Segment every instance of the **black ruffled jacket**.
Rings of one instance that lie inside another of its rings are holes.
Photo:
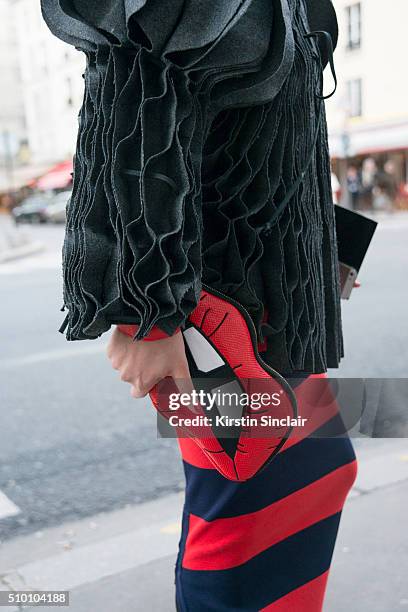
[[[67,310],[67,339],[75,340],[99,337],[114,323],[139,323],[137,338],[144,338],[155,325],[171,335],[198,303],[202,281],[240,300],[251,314],[261,339],[268,340],[267,360],[278,370],[320,372],[337,365],[343,353],[335,234],[325,120],[317,122],[319,104],[316,97],[321,81],[321,54],[316,38],[304,38],[311,29],[330,29],[335,43],[338,37],[335,15],[330,0],[42,0],[43,15],[52,33],[86,53],[85,94],[80,114],[72,197],[67,210],[67,225],[63,251],[64,301]],[[269,220],[304,168],[312,148],[314,152],[303,179],[275,223],[268,227]]]

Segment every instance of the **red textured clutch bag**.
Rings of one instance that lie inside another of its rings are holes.
[[[254,476],[273,459],[287,441],[297,416],[297,400],[292,388],[282,376],[263,361],[258,352],[258,341],[255,327],[249,314],[239,302],[204,284],[198,305],[190,315],[182,331],[192,380],[201,401],[196,405],[171,407],[169,400],[178,390],[176,382],[169,378],[164,379],[150,391],[150,397],[158,412],[176,428],[179,436],[192,438],[223,476],[234,481],[244,481]]]

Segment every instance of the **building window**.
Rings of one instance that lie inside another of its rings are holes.
[[[356,3],[346,7],[347,27],[347,48],[351,50],[354,49],[360,48],[361,44],[361,3]]]
[[[362,79],[354,79],[347,82],[348,113],[350,117],[358,117],[362,115]]]

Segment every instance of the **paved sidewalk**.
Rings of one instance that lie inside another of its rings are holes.
[[[173,610],[165,604],[172,595],[172,570],[180,532],[179,521],[183,499],[182,495],[171,495],[155,501],[71,523],[7,542],[0,546],[0,588],[4,590],[26,590],[31,589],[70,590],[70,611],[83,611],[113,612],[139,610],[145,601],[148,610]],[[43,607],[36,607],[32,610],[40,611]],[[6,608],[13,612],[19,608]]]
[[[173,572],[179,534],[179,519],[182,502],[182,495],[173,495],[149,503],[98,516],[4,543],[0,548],[0,575],[3,589],[70,589],[70,612],[130,612],[144,610],[159,612],[174,612]],[[408,472],[408,440],[358,440],[359,475],[344,512],[325,607],[326,612],[395,612],[408,609],[408,545],[407,538]],[[34,607],[27,610],[48,612],[49,608]],[[14,612],[19,608],[6,608]]]

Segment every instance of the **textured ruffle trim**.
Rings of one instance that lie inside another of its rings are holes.
[[[198,167],[193,159],[195,124],[199,119],[185,74],[170,65],[164,66],[142,48],[135,55],[113,48],[101,48],[95,53],[89,53],[84,102],[80,116],[79,134],[75,158],[73,195],[67,211],[67,223],[63,254],[64,282],[64,301],[69,310],[67,334],[68,339],[95,337],[106,331],[114,320],[139,324],[138,338],[145,336],[160,319],[160,327],[169,334],[173,333],[197,303],[201,287],[201,220]]]

